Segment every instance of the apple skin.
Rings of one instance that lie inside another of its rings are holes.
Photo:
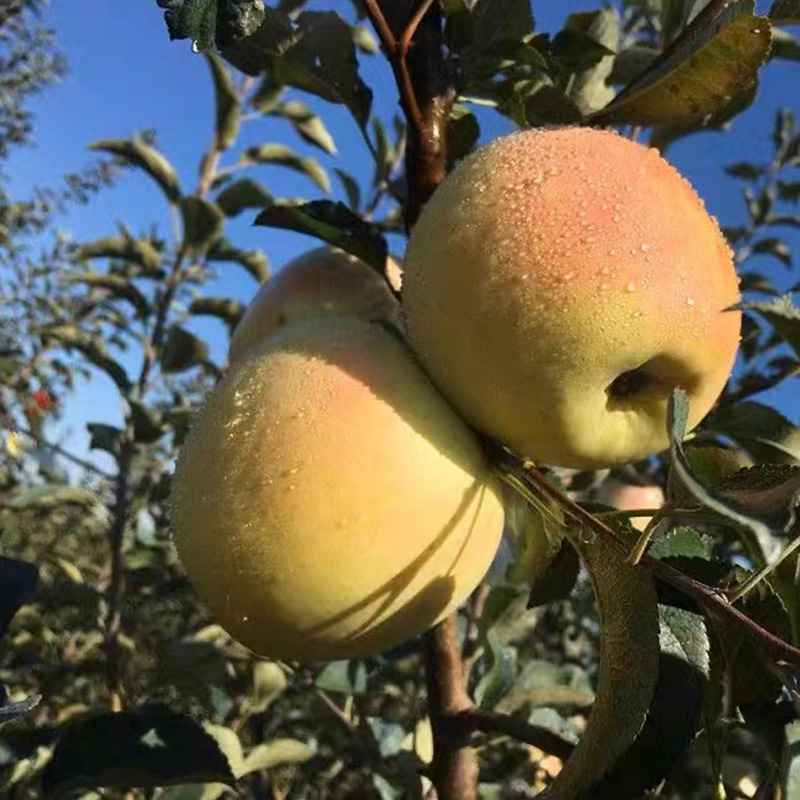
[[[422,632],[453,611],[471,592],[489,569],[501,536],[504,517],[501,496],[476,438],[431,384],[403,342],[379,324],[344,318],[330,318],[284,328],[266,339],[230,370],[208,399],[192,428],[178,459],[171,500],[171,515],[176,549],[197,592],[223,627],[243,644],[262,656],[305,662],[345,659],[392,648]]]
[[[621,511],[629,511],[661,508],[665,501],[664,491],[657,485],[640,485],[628,484],[613,480],[609,480],[601,488],[599,499],[603,502]],[[633,527],[639,530],[644,530],[651,517],[645,516],[631,518],[630,522]]]
[[[437,189],[416,223],[404,259],[403,305],[409,340],[437,385],[470,424],[527,456],[559,466],[596,469],[633,460],[666,447],[666,402],[674,386],[684,387],[690,397],[689,429],[695,427],[713,405],[728,377],[739,344],[740,312],[724,310],[740,300],[731,252],[717,225],[687,181],[655,151],[610,132],[585,128],[557,128],[517,133],[494,140],[461,162]]]
[[[250,348],[259,343],[264,337],[285,326],[322,316],[349,316],[364,319],[398,319],[399,305],[386,280],[399,288],[401,272],[399,262],[390,255],[387,259],[387,279],[383,278],[377,271],[356,257],[332,247],[321,247],[313,250],[291,261],[261,286],[233,333],[229,349],[229,364],[240,360]]]

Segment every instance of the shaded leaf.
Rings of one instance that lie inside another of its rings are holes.
[[[214,55],[208,55],[207,60],[210,68],[215,90],[216,121],[215,132],[217,149],[224,150],[230,147],[238,134],[241,117],[239,100],[230,74],[220,59]]]
[[[787,294],[769,301],[743,303],[741,307],[753,310],[770,323],[800,358],[800,309],[793,304],[791,295]]]
[[[135,441],[145,444],[153,443],[160,438],[164,431],[158,412],[139,401],[131,399],[129,403],[131,411],[131,416],[134,429],[134,437]]]
[[[356,215],[342,203],[322,200],[303,204],[297,206],[277,205],[264,210],[256,219],[255,224],[291,230],[314,236],[359,258],[382,272],[385,267],[387,251],[386,241],[375,226]]]
[[[357,214],[360,210],[361,198],[360,188],[357,181],[347,172],[339,168],[334,168],[334,172],[339,180],[346,195],[350,209]]]
[[[551,45],[551,54],[554,59],[569,72],[580,72],[588,70],[596,65],[605,57],[614,55],[614,51],[605,46],[577,27],[579,23],[575,20],[574,27],[568,27],[556,34]]]
[[[448,169],[452,169],[455,164],[473,150],[480,136],[480,128],[476,117],[464,106],[460,104],[454,104],[449,117],[446,130],[446,149],[448,164]]]
[[[532,583],[528,603],[528,609],[568,598],[572,591],[578,578],[580,563],[578,556],[574,548],[566,541],[562,541],[560,549],[542,574],[538,576]]]
[[[183,246],[188,253],[196,255],[204,253],[220,236],[224,222],[224,216],[221,210],[215,203],[207,201],[195,196],[188,196],[181,199],[180,206],[183,222]]]
[[[626,563],[624,559],[595,541],[586,540],[582,532],[570,529],[568,534],[586,567],[594,587],[600,622],[600,662],[596,697],[587,726],[577,746],[548,791],[549,800],[573,800],[588,790],[632,744],[644,725],[657,681],[659,665],[659,615],[654,579],[649,570]]]
[[[34,695],[23,700],[9,703],[5,701],[0,707],[0,725],[14,720],[29,713],[39,704],[42,698],[41,695]],[[5,695],[5,690],[2,694]]]
[[[97,449],[105,451],[115,457],[119,454],[122,434],[121,429],[104,423],[87,423],[87,429],[90,435],[89,449]]]
[[[734,97],[751,87],[755,80],[758,68],[766,58],[771,42],[769,19],[752,14],[753,0],[739,0],[727,6],[715,18],[704,20],[703,27],[695,27],[690,35],[681,37],[642,77],[629,86],[606,107],[593,116],[596,121],[650,125],[662,123],[697,122],[713,114],[732,102]]]
[[[755,401],[746,401],[721,407],[710,415],[705,424],[708,429],[729,437],[754,456],[757,461],[768,462],[793,462],[800,459],[800,429],[774,408]]]
[[[90,145],[90,149],[108,152],[118,157],[124,162],[143,170],[158,184],[168,199],[172,202],[178,202],[181,196],[181,192],[177,174],[171,164],[161,153],[138,136],[128,139],[103,139],[97,140]]]
[[[660,653],[657,682],[644,727],[632,746],[591,791],[591,797],[600,800],[640,797],[646,790],[654,788],[670,773],[690,744],[699,725],[710,666],[709,656],[710,644],[703,616],[682,609],[659,605]]]
[[[308,91],[332,103],[343,104],[348,108],[363,130],[366,126],[372,103],[372,93],[360,76],[350,28],[336,12],[305,11],[293,22],[278,9],[266,8],[265,21],[254,35],[234,45],[222,49],[223,56],[240,70],[248,74],[257,75],[268,70],[272,81]]]
[[[0,557],[0,637],[5,634],[12,619],[20,607],[31,598],[35,590],[39,575],[37,567],[30,563],[13,559]],[[3,721],[3,708],[0,708],[0,721]],[[8,502],[4,502],[5,507],[9,507]],[[29,507],[24,504],[21,508]]]
[[[143,788],[184,783],[220,782],[233,785],[234,778],[227,760],[214,740],[196,723],[188,717],[156,705],[115,713],[100,713],[80,719],[66,726],[42,775],[42,786],[45,793],[52,794],[97,787]]]
[[[800,24],[800,2],[797,0],[774,0],[770,9],[769,14],[770,19],[778,23],[785,24],[789,24],[793,23]]]
[[[166,372],[178,372],[187,370],[205,361],[208,356],[208,345],[192,333],[179,326],[171,325],[160,357],[161,367]]]
[[[576,32],[588,39],[592,45],[586,48],[587,52],[596,52],[598,47],[603,49],[599,57],[572,77],[568,92],[569,98],[575,102],[582,114],[589,114],[607,105],[614,96],[614,92],[607,82],[611,75],[620,39],[620,17],[614,8],[605,8],[597,11],[570,14],[567,19],[563,33]],[[556,39],[552,44],[555,48]]]

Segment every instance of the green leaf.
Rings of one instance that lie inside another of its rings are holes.
[[[312,758],[316,749],[309,744],[295,739],[283,738],[273,740],[255,746],[248,753],[237,772],[237,779],[253,772],[270,769],[285,764],[293,764],[302,763]]]
[[[335,143],[320,117],[315,114],[303,103],[299,101],[290,101],[279,105],[272,113],[287,118],[297,132],[304,140],[330,154],[337,153]]]
[[[710,667],[709,655],[710,643],[703,616],[682,609],[659,605],[660,653],[657,682],[644,727],[632,746],[591,791],[591,797],[600,800],[639,797],[657,785],[670,773],[689,746],[700,722]]]
[[[164,15],[170,39],[192,39],[193,48],[199,52],[213,51],[215,47],[220,47],[253,34],[260,26],[264,17],[264,7],[263,0],[157,0],[159,6],[166,9]]]
[[[710,537],[686,526],[677,526],[655,541],[649,549],[648,554],[655,558],[662,559],[683,557],[688,558],[697,558],[705,560],[711,560],[713,554],[714,540]]]
[[[366,667],[361,659],[355,660],[330,662],[317,676],[314,683],[318,688],[329,691],[346,694],[363,694],[367,688],[367,680]]]
[[[36,588],[39,576],[38,568],[29,562],[0,557],[0,636],[5,635],[9,625],[19,608],[31,599]],[[28,508],[36,504],[27,503],[15,508]],[[8,501],[4,501],[3,506],[14,508]],[[0,721],[3,721],[3,706],[0,710]]]
[[[281,695],[288,685],[287,677],[283,669],[277,663],[266,661],[258,661],[253,664],[253,680],[252,689],[246,698],[246,708],[248,713],[262,713]]]
[[[181,199],[180,206],[183,222],[183,246],[188,254],[197,255],[204,253],[220,237],[224,223],[224,214],[216,204],[194,196],[188,196]]]
[[[238,134],[241,119],[240,106],[239,100],[230,74],[220,59],[214,55],[207,55],[206,57],[210,68],[215,90],[216,120],[215,132],[217,149],[224,150],[231,146]]]
[[[596,698],[585,730],[577,746],[548,791],[548,800],[570,800],[583,795],[628,749],[642,730],[657,682],[659,667],[659,612],[653,575],[641,566],[631,566],[622,557],[582,531],[569,529],[570,541],[581,556],[594,587],[600,622],[600,659]]]
[[[781,766],[783,797],[791,798],[800,796],[800,720],[795,720],[787,725],[785,729],[785,747]]]
[[[754,15],[752,0],[738,0],[689,36],[683,37],[650,67],[647,73],[630,85],[607,106],[592,116],[593,121],[649,125],[701,122],[733,102],[735,97],[747,91],[755,82],[758,69],[767,56],[771,42],[770,26],[768,18]]]
[[[119,259],[133,262],[143,267],[144,275],[151,277],[159,277],[163,274],[161,269],[162,263],[162,256],[148,239],[136,239],[125,236],[111,236],[85,243],[77,250],[75,257],[78,261],[102,257]]]
[[[305,11],[293,22],[279,10],[267,8],[264,23],[253,36],[234,45],[222,49],[223,56],[241,71],[254,76],[268,70],[272,81],[278,84],[284,84],[310,92],[329,102],[346,105],[362,129],[366,128],[372,103],[372,93],[360,76],[350,28],[336,12]]]
[[[239,160],[243,163],[255,163],[280,165],[294,170],[304,174],[308,177],[320,188],[325,192],[329,192],[331,187],[326,171],[314,158],[302,157],[289,147],[278,143],[269,143],[247,149]]]
[[[382,273],[385,267],[387,251],[386,241],[375,226],[356,215],[342,203],[323,200],[301,204],[297,206],[275,205],[261,212],[255,220],[256,225],[292,230],[316,237],[357,257],[374,267]]]
[[[64,794],[80,789],[101,787],[146,788],[184,783],[199,783],[215,781],[233,785],[235,780],[227,760],[214,740],[193,719],[175,713],[162,706],[153,705],[134,710],[114,713],[99,712],[71,723],[64,727],[51,759],[42,773],[42,788],[46,795]]]
[[[193,334],[177,325],[171,325],[160,357],[161,367],[167,373],[184,371],[204,362],[208,356],[208,345]]]
[[[486,51],[494,45],[505,40],[520,41],[527,35],[533,32],[534,23],[529,0],[458,0],[447,5],[448,16],[445,32],[449,46],[468,59]]]
[[[90,145],[90,149],[108,152],[118,157],[125,163],[143,170],[158,184],[168,199],[172,202],[179,202],[181,195],[181,191],[177,174],[168,160],[156,149],[137,136],[130,139],[103,139],[95,141]]]
[[[269,267],[267,257],[261,249],[244,250],[234,247],[226,238],[220,238],[210,249],[206,255],[207,261],[231,261],[242,265],[260,284],[265,281],[269,273]]]
[[[517,650],[499,641],[493,630],[489,630],[486,635],[486,645],[489,656],[489,667],[475,689],[475,699],[480,708],[487,709],[493,709],[506,693],[513,687],[517,677]]]
[[[526,125],[539,126],[550,124],[576,124],[581,122],[583,117],[578,105],[555,86],[543,84],[524,99],[524,116]]]
[[[800,309],[793,304],[792,295],[788,294],[770,301],[742,303],[741,307],[753,310],[773,326],[778,333],[796,353],[800,358]]]
[[[197,298],[193,300],[189,307],[189,313],[195,315],[204,315],[217,317],[223,321],[231,330],[237,325],[244,313],[244,307],[242,303],[229,298],[205,297],[207,298]]]
[[[137,288],[132,281],[122,276],[109,273],[88,272],[79,274],[67,274],[62,277],[68,283],[82,283],[90,287],[107,290],[112,296],[119,297],[129,302],[136,311],[138,317],[144,318],[148,315],[150,308],[148,300]]]
[[[250,208],[256,208],[261,209],[272,205],[273,201],[271,196],[260,183],[250,178],[242,178],[227,185],[217,196],[215,200],[216,204],[226,216],[235,217],[244,210]]]
[[[800,60],[800,42],[788,31],[779,28],[773,27],[772,32],[772,45],[769,56],[770,59],[782,59],[794,61]]]

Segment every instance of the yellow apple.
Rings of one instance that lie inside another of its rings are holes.
[[[276,275],[261,286],[235,330],[230,343],[229,362],[234,363],[266,336],[284,326],[321,316],[346,316],[364,319],[397,319],[398,304],[386,281],[398,290],[401,271],[399,263],[392,255],[387,258],[386,278],[358,258],[335,248],[323,247],[311,251],[286,264]]]
[[[740,298],[730,248],[693,188],[659,153],[611,132],[585,128],[556,128],[512,134],[495,140],[461,162],[436,191],[415,224],[404,260],[403,304],[409,340],[437,385],[471,425],[534,459],[566,467],[598,468],[637,459],[667,445],[665,417],[668,397],[675,386],[687,390],[690,403],[689,429],[705,417],[727,380],[739,342],[740,312],[726,310]]]
[[[421,633],[455,609],[484,577],[499,543],[504,521],[500,493],[477,440],[428,380],[405,345],[380,324],[345,318],[325,318],[285,328],[264,340],[237,362],[209,397],[180,454],[173,484],[171,514],[175,545],[199,596],[229,633],[252,650],[267,657],[307,662],[344,659],[391,648]]]

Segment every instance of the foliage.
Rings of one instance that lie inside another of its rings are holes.
[[[229,638],[198,604],[170,545],[167,504],[172,463],[194,410],[225,368],[191,329],[192,317],[211,314],[231,329],[243,311],[237,302],[205,291],[218,271],[241,267],[259,283],[267,278],[267,255],[227,239],[236,216],[313,236],[348,250],[383,271],[389,235],[404,230],[406,125],[372,116],[372,92],[359,67],[378,50],[359,22],[291,0],[268,8],[257,0],[160,0],[172,38],[189,38],[206,61],[215,105],[210,148],[199,156],[197,185],[187,183],[148,131],[92,143],[110,159],[21,205],[0,194],[0,257],[4,258],[0,320],[0,411],[6,446],[0,459],[1,617],[9,619],[0,661],[0,679],[9,689],[0,710],[0,786],[9,797],[36,797],[42,791],[95,798],[110,790],[166,799],[226,796],[314,798],[420,797],[430,788],[431,714],[417,642],[378,656],[310,668],[258,659]],[[673,398],[670,452],[608,473],[549,470],[548,479],[596,520],[593,529],[517,477],[511,488],[526,497],[493,571],[458,619],[468,689],[482,710],[526,723],[527,741],[477,730],[481,798],[524,797],[541,788],[612,798],[634,797],[654,788],[665,798],[733,796],[749,779],[767,798],[797,782],[797,665],[775,656],[763,631],[800,648],[800,593],[797,564],[800,433],[794,423],[756,397],[798,373],[798,283],[783,231],[798,228],[800,136],[790,111],[779,110],[773,131],[770,162],[729,164],[727,174],[742,186],[746,222],[725,227],[741,276],[745,315],[741,366],[711,415],[685,443],[681,397]],[[486,107],[520,127],[555,123],[612,124],[663,149],[682,135],[725,126],[753,99],[759,65],[768,57],[794,57],[786,20],[796,20],[796,3],[776,1],[769,21],[744,0],[732,3],[642,0],[569,16],[561,32],[538,31],[527,0],[445,0],[443,38],[458,73],[458,95],[447,118],[451,165],[476,145]],[[57,237],[40,257],[32,256],[25,234],[45,230],[61,202],[86,199],[120,167],[147,175],[163,200],[163,215],[151,230],[119,229],[79,246]],[[0,103],[0,156],[31,134],[24,100],[61,70],[50,40],[33,22],[34,2],[0,1],[0,65],[29,51],[32,64],[0,71],[0,89],[16,99]],[[125,412],[122,427],[92,423],[92,446],[112,457],[113,470],[99,470],[50,443],[47,435],[78,374],[108,377],[116,387]],[[316,191],[334,194],[329,171],[337,145],[321,118],[304,103],[308,93],[349,111],[374,161],[373,180],[364,187],[340,165],[333,168],[342,197],[297,201],[258,179],[265,164],[300,173]],[[635,568],[599,546],[637,541],[627,515],[598,503],[607,479],[665,486],[668,500],[647,525],[653,545]],[[266,116],[285,120],[291,140],[241,147],[242,130]],[[739,622],[676,589],[675,572],[727,596]]]

